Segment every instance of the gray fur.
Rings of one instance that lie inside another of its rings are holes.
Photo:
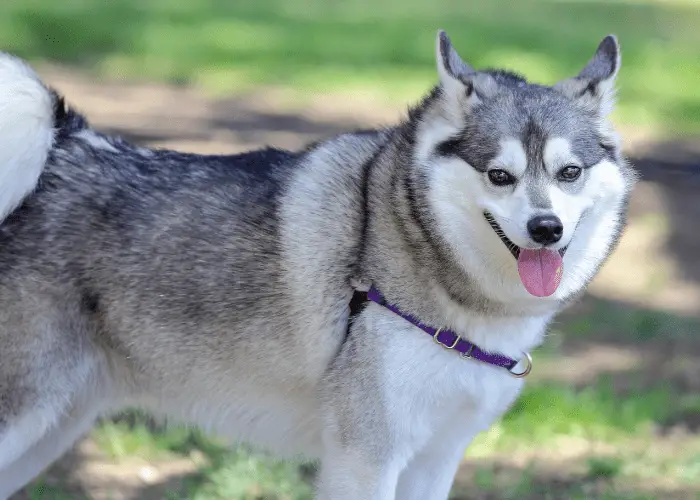
[[[463,61],[452,45],[448,36],[443,30],[438,33],[440,54],[444,66],[452,77],[465,81],[471,76],[475,75],[475,71],[467,64]]]
[[[290,456],[300,455],[323,460],[319,498],[347,497],[389,500],[391,488],[379,480],[370,492],[362,486],[364,469],[379,471],[404,443],[392,414],[389,377],[392,352],[411,340],[391,313],[369,306],[354,320],[348,334],[349,302],[355,287],[375,283],[388,299],[430,324],[454,327],[434,290],[441,290],[460,313],[487,322],[552,315],[576,294],[545,306],[533,301],[514,302],[487,294],[459,260],[437,223],[430,200],[430,167],[412,160],[422,127],[440,116],[446,92],[439,85],[404,121],[391,129],[343,134],[295,152],[268,149],[235,156],[205,156],[139,148],[91,130],[85,119],[54,95],[56,135],[37,188],[0,226],[0,419],[0,440],[32,415],[44,412],[51,423],[7,469],[0,468],[0,498],[39,471],[30,462],[44,466],[81,434],[97,416],[134,405]],[[549,206],[541,188],[552,180],[541,163],[544,141],[553,136],[568,138],[587,168],[610,154],[632,184],[633,177],[616,146],[610,149],[598,126],[596,113],[558,89],[532,84],[508,72],[492,71],[473,76],[481,102],[464,113],[464,125],[458,134],[435,147],[435,157],[458,156],[479,172],[485,171],[503,137],[521,138],[529,162],[525,177],[532,197],[543,209]],[[611,45],[608,41],[580,78],[602,78],[610,72]],[[441,42],[446,64],[461,79],[470,71],[444,37]],[[499,415],[516,394],[518,386],[511,385],[485,414]],[[491,378],[508,376],[477,365],[479,385],[488,388]],[[439,347],[425,343],[426,357],[443,356]],[[622,222],[611,237],[606,258],[619,237]],[[402,387],[410,397],[427,388]],[[59,433],[69,436],[56,445]],[[483,238],[496,238],[486,229]]]

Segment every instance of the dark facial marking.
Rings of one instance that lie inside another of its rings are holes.
[[[544,151],[546,142],[548,138],[545,131],[531,116],[525,126],[521,134],[521,138],[522,144],[525,150],[527,161],[527,168],[524,177],[527,192],[532,204],[534,207],[546,209],[551,208],[551,202],[546,191],[546,187],[548,184],[548,176],[544,162]]]
[[[460,139],[456,137],[444,141],[438,144],[434,152],[439,156],[448,157],[460,157]]]
[[[530,117],[521,135],[521,140],[526,153],[528,165],[528,169],[539,169],[544,170],[544,152],[547,136],[543,128]]]
[[[477,171],[483,173],[487,172],[487,166],[491,160],[496,155],[494,151],[488,147],[488,144],[482,142],[480,145],[470,138],[467,131],[457,135],[438,144],[435,149],[435,154],[444,157],[453,157],[460,158]]]

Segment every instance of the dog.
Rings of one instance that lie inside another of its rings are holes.
[[[500,417],[516,399],[533,362],[528,352],[541,343],[551,318],[579,296],[615,248],[624,229],[629,196],[637,178],[610,120],[621,58],[617,38],[608,35],[579,74],[548,87],[503,69],[476,70],[461,59],[447,35],[439,30],[436,42],[437,84],[396,126],[344,133],[293,152],[270,148],[234,155],[200,155],[140,147],[96,131],[22,60],[4,53],[0,60],[0,498],[9,498],[67,450],[101,417],[133,406],[281,456],[319,461],[316,496],[320,500],[445,500],[461,459],[471,440]]]

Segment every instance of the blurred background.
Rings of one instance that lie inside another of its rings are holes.
[[[645,177],[633,196],[629,228],[620,247],[583,300],[556,321],[544,346],[535,355],[535,367],[522,398],[492,430],[480,436],[468,451],[454,487],[453,499],[700,499],[700,147],[700,4],[695,0],[538,1],[454,0],[2,0],[0,7],[0,49],[25,57],[100,129],[142,144],[202,152],[234,152],[265,144],[288,148],[359,126],[380,126],[394,122],[435,83],[434,40],[437,28],[446,29],[463,58],[475,67],[506,66],[548,85],[577,72],[592,55],[598,42],[608,33],[618,34],[623,50],[619,106],[614,118],[624,138],[626,151]],[[226,450],[215,437],[177,428],[165,431],[139,413],[129,413],[101,425],[17,499],[89,499],[310,500],[312,465],[282,464],[244,449]]]

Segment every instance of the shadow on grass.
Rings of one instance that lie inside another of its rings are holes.
[[[700,431],[700,318],[680,315],[587,295],[583,300],[561,315],[553,327],[550,338],[542,349],[545,358],[542,369],[531,386],[564,387],[576,394],[595,392],[595,405],[589,401],[588,409],[606,416],[610,423],[624,428],[645,419],[661,431],[682,427],[685,431],[694,433]],[[527,404],[527,399],[521,399],[514,409]],[[585,404],[585,399],[581,398],[577,404]]]
[[[499,461],[491,461],[487,462],[468,460],[461,466],[449,500],[645,500],[657,499],[670,500],[689,500],[697,498],[698,490],[689,486],[674,489],[647,487],[641,488],[628,484],[623,484],[618,478],[620,464],[613,459],[605,461],[589,461],[584,471],[572,473],[566,461],[560,462],[558,467],[515,466]]]
[[[686,141],[669,141],[664,143],[651,145],[645,155],[632,156],[632,161],[641,173],[644,179],[653,183],[655,188],[659,190],[662,196],[663,207],[671,230],[664,248],[677,264],[682,273],[683,278],[700,286],[700,140],[694,143]],[[637,205],[637,212],[645,212],[644,200],[639,199]]]
[[[155,123],[137,131],[132,128],[104,127],[99,129],[105,133],[116,135],[136,144],[143,145],[168,141],[206,141],[211,139],[218,133],[225,132],[226,140],[240,144],[268,144],[275,147],[276,139],[281,133],[293,138],[294,145],[301,147],[310,142],[353,130],[361,126],[359,121],[349,120],[312,118],[293,113],[260,111],[252,100],[261,99],[259,95],[242,98],[220,99],[207,105],[205,117],[192,117],[190,127],[178,127],[176,131],[170,126],[168,116],[158,117],[148,117]]]
[[[83,456],[71,450],[62,457],[36,480],[19,492],[12,496],[9,500],[92,500],[89,489],[84,483],[81,477],[73,472],[79,469],[81,464],[84,460]]]

